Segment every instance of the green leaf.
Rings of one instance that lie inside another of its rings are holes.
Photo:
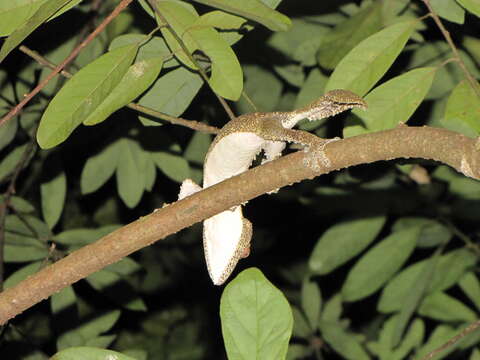
[[[480,351],[477,349],[473,349],[473,350],[469,359],[470,360],[480,360]]]
[[[117,183],[117,190],[121,198],[126,205],[131,208],[135,207],[141,199],[145,186],[144,170],[148,153],[144,152],[143,150],[137,142],[129,139],[124,138],[119,141],[119,157],[122,159],[118,163],[116,171]]]
[[[417,246],[422,248],[435,247],[439,245],[446,244],[453,236],[450,229],[438,221],[431,219],[419,217],[402,217],[393,224],[392,231],[397,231],[415,226],[421,226],[421,232],[418,239]]]
[[[285,358],[289,341],[292,331],[293,321],[291,309],[283,294],[268,281],[258,269],[250,268],[241,273],[225,287],[221,298],[220,309],[223,336],[229,360],[242,359],[260,359],[264,360]]]
[[[312,66],[316,65],[316,53],[324,37],[331,30],[325,24],[300,18],[292,19],[293,26],[286,32],[278,32],[271,35],[267,41],[267,45],[278,51],[285,57],[297,61],[303,66]]]
[[[67,185],[66,176],[64,171],[60,171],[57,175],[40,185],[40,189],[42,204],[42,210],[43,216],[50,229],[54,227],[60,218],[62,213],[66,197]]]
[[[136,57],[135,62],[160,58],[164,59],[163,68],[180,65],[173,57],[164,39],[158,36],[151,36],[140,34],[123,34],[113,39],[109,46],[108,50],[111,51],[117,48],[137,43],[141,43]]]
[[[4,285],[4,289],[7,289],[12,287],[24,280],[31,275],[32,275],[42,269],[42,261],[37,261],[39,262],[33,262],[17,270],[13,273],[5,280]]]
[[[153,152],[149,154],[151,158],[160,170],[167,176],[174,181],[181,182],[190,176],[190,171],[188,163],[182,156],[176,155],[166,152]]]
[[[13,195],[10,199],[10,205],[14,210],[15,213],[31,213],[35,211],[35,207],[30,203],[26,200],[20,197],[14,196]],[[4,202],[4,196],[0,194],[0,202]]]
[[[321,316],[321,321],[332,322],[339,322],[341,314],[342,314],[342,298],[340,294],[336,294],[330,298],[325,304],[322,311]]]
[[[158,76],[162,67],[163,62],[163,58],[154,58],[137,62],[130,67],[120,82],[110,93],[105,99],[83,122],[84,125],[94,125],[103,121],[114,112],[131,102],[148,89]]]
[[[314,331],[317,329],[318,325],[319,317],[321,309],[321,303],[322,299],[321,296],[320,289],[316,283],[309,280],[305,280],[302,285],[301,296],[302,307],[305,314],[310,324],[310,328]]]
[[[442,322],[471,322],[475,321],[477,317],[474,311],[473,311],[456,299],[442,292],[436,292],[426,297],[418,309],[418,313],[423,316],[429,317]]]
[[[438,325],[431,334],[427,342],[423,344],[423,346],[417,349],[413,358],[416,360],[420,360],[432,351],[443,345],[453,337],[458,334],[458,330],[450,326],[444,325]],[[441,352],[435,355],[435,360],[442,359],[446,357],[458,347],[459,342],[448,347]]]
[[[27,148],[27,144],[25,144],[17,147],[6,156],[0,163],[0,181],[2,181],[13,172],[20,161],[24,155]]]
[[[215,92],[219,95],[228,99],[236,101],[240,96],[243,89],[243,73],[239,62],[235,54],[226,41],[219,34],[214,28],[208,28],[196,27],[195,22],[187,31],[192,37],[197,44],[197,48],[203,52],[209,57],[212,64],[211,69],[211,75],[209,82]]]
[[[200,50],[206,54],[211,60],[211,76],[208,81],[216,93],[221,96],[233,100],[237,100],[241,93],[243,86],[243,77],[240,65],[234,53],[228,44],[213,27],[205,27],[203,24],[197,25],[198,15],[194,8],[190,4],[176,2],[169,0],[165,0],[157,3],[159,9],[166,20],[174,30],[180,37],[190,54]],[[170,28],[162,28],[162,33],[167,43],[178,59],[191,68],[195,70],[198,68],[192,62],[171,32]]]
[[[11,142],[14,138],[17,131],[18,125],[18,121],[16,118],[12,118],[0,127],[0,150],[1,150]]]
[[[318,63],[323,67],[327,69],[334,69],[346,54],[362,41],[382,28],[381,11],[383,4],[379,2],[375,2],[358,12],[347,20],[340,23],[329,33],[325,37],[321,44],[317,54]]]
[[[472,272],[468,272],[459,280],[459,285],[463,291],[468,297],[475,305],[480,310],[480,283],[476,275]]]
[[[427,293],[431,293],[445,290],[455,284],[466,271],[476,263],[476,256],[467,250],[463,249],[451,251],[440,258],[438,263],[435,268],[435,272]],[[411,291],[412,287],[420,276],[427,260],[423,260],[407,267],[394,277],[383,290],[377,307],[379,311],[387,313],[401,309],[406,297]]]
[[[64,6],[73,0],[50,0],[44,2],[38,7],[33,15],[24,23],[17,24],[14,31],[4,42],[0,50],[0,63],[4,60],[7,55],[40,25]],[[20,10],[26,14],[25,10],[29,12],[35,9],[36,5],[28,9],[22,9]],[[2,14],[4,8],[3,5],[0,9],[0,16],[4,19],[5,14]],[[15,15],[10,12],[10,16]]]
[[[108,359],[123,360],[135,360],[133,357],[127,356],[115,351],[96,348],[90,347],[72,347],[61,351],[52,356],[50,360],[86,360],[84,359],[93,360],[104,360]]]
[[[480,126],[478,120],[480,113],[480,99],[468,81],[463,80],[455,87],[448,99],[445,111],[444,120],[441,124],[449,129],[456,131],[464,129],[468,129],[466,132],[462,131],[465,135],[476,136],[480,133]],[[461,128],[457,128],[459,124]]]
[[[116,303],[125,308],[134,311],[146,311],[147,309],[142,299],[136,295],[136,290],[122,277],[125,276],[116,272],[111,270],[113,269],[106,268],[94,273],[86,278],[87,282],[95,289]]]
[[[135,56],[138,48],[138,44],[133,44],[112,51],[105,54],[80,70],[68,81],[51,101],[42,117],[37,134],[37,141],[42,148],[50,148],[64,141],[73,131],[79,125],[104,101],[121,80]]]
[[[404,331],[411,317],[417,309],[421,301],[424,297],[431,283],[440,258],[440,248],[435,251],[434,255],[424,265],[420,274],[413,284],[409,292],[405,298],[401,303],[401,309],[397,319],[395,328],[391,338],[391,343],[392,347],[396,347],[399,343],[402,337]]]
[[[326,76],[321,73],[319,69],[314,68],[308,75],[296,98],[295,107],[296,109],[305,106],[316,99],[324,93],[324,88],[326,84],[327,80]]]
[[[399,124],[407,122],[423,100],[429,90],[436,72],[436,67],[430,67],[426,68],[417,68],[392,79],[384,83],[377,87],[366,96],[365,100],[368,104],[368,111],[359,111],[356,109],[352,112],[362,119],[367,129],[373,132],[393,128]]]
[[[317,242],[309,260],[309,266],[311,270],[318,274],[324,275],[329,273],[348,261],[364,250],[376,237],[385,223],[385,216],[378,216],[374,217],[362,218],[339,223],[328,229]]]
[[[245,76],[246,77],[244,91],[254,103],[256,107],[256,110],[265,112],[274,111],[277,107],[282,91],[283,86],[281,81],[271,72],[257,65],[245,65],[243,68]],[[242,96],[236,104],[239,113],[242,114],[249,113],[255,110],[247,100]]]
[[[396,315],[391,317],[386,321],[384,322],[377,342],[371,342],[367,344],[368,349],[377,356],[381,360],[401,360],[406,359],[408,354],[422,343],[425,330],[425,325],[421,319],[415,319],[409,329],[403,340],[398,347],[394,348],[391,342],[392,336],[397,326],[398,316]]]
[[[328,322],[322,321],[320,324],[320,328],[321,334],[327,344],[328,344],[339,354],[348,360],[369,360],[370,358],[361,345],[352,334],[348,333],[337,323]]]
[[[0,18],[3,20],[0,24],[0,36],[6,36],[10,34],[17,28],[27,21],[38,9],[42,5],[48,0],[12,0],[10,1],[6,1],[0,2]]]
[[[37,218],[27,215],[22,215],[21,220],[17,215],[6,216],[5,227],[5,245],[4,260],[7,262],[24,262],[44,259],[49,256],[48,245],[45,240],[50,237],[50,232],[47,226]]]
[[[479,0],[456,0],[457,2],[469,12],[477,16],[478,17],[480,17],[480,2],[477,1]]]
[[[72,229],[64,231],[59,234],[55,235],[55,242],[59,243],[70,248],[78,248],[87,245],[112,232],[120,227],[120,225],[107,225],[102,227],[96,228],[82,229],[84,228],[76,229]]]
[[[74,346],[80,346],[86,343],[86,342],[95,338],[99,335],[111,329],[111,328],[117,321],[121,313],[119,310],[114,310],[95,317],[91,318],[80,325],[60,335],[57,340],[57,349],[65,349]]]
[[[252,20],[261,24],[273,31],[285,31],[289,29],[291,25],[290,19],[286,16],[272,9],[265,5],[260,1],[256,0],[244,0],[240,3],[224,0],[193,0],[195,1],[210,6],[244,17],[244,18]]]
[[[365,95],[386,72],[403,49],[414,29],[417,21],[405,21],[390,26],[372,35],[364,40],[349,52],[340,62],[332,74],[325,88],[325,92],[334,89],[347,89],[352,91],[361,96]]]
[[[199,75],[190,71],[183,67],[181,67],[171,71],[157,79],[150,89],[139,99],[138,103],[143,106],[148,107],[154,110],[165,113],[171,116],[180,116],[190,104],[200,89],[203,83]],[[157,125],[159,124],[139,115],[139,119],[146,125]]]
[[[449,21],[459,24],[464,24],[464,11],[455,1],[449,0],[430,0],[430,4],[437,15]]]
[[[303,67],[298,64],[286,64],[284,65],[274,65],[273,67],[276,73],[287,82],[292,85],[296,87],[300,87],[303,85],[305,78],[303,70]]]
[[[80,182],[82,194],[89,194],[99,189],[114,173],[118,165],[120,153],[122,149],[120,140],[109,145],[98,154],[89,158],[86,163],[82,171]]]
[[[58,292],[52,295],[50,299],[50,303],[52,314],[59,316],[64,316],[66,311],[72,308],[76,308],[76,304],[77,300],[76,295],[72,286],[67,286]]]
[[[311,327],[308,322],[303,313],[300,309],[294,306],[292,306],[292,313],[294,321],[293,330],[293,336],[298,337],[307,338],[311,336],[313,331],[312,331]],[[318,327],[318,325],[315,326]]]
[[[378,290],[385,282],[389,280],[408,258],[414,249],[420,232],[420,228],[416,227],[393,233],[367,252],[353,267],[349,273],[342,288],[342,296],[345,301],[355,301],[370,295]]]
[[[243,37],[245,32],[252,29],[252,26],[246,24],[247,20],[241,17],[236,16],[225,12],[216,10],[204,14],[199,17],[196,22],[196,26],[207,26],[225,30],[220,32],[220,34],[230,46],[239,41]]]

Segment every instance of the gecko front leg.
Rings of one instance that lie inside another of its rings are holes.
[[[284,141],[296,143],[305,146],[305,151],[309,151],[311,154],[308,161],[305,165],[312,167],[316,170],[318,170],[318,160],[325,166],[330,166],[330,161],[326,155],[324,149],[327,144],[334,141],[340,140],[340,138],[324,139],[305,131],[285,128],[279,125],[276,120],[265,120],[261,130],[262,134],[261,136],[268,140],[281,139]]]

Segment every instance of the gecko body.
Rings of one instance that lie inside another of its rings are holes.
[[[345,90],[332,90],[310,104],[300,109],[288,112],[282,112],[250,113],[234,118],[223,127],[212,143],[206,155],[204,166],[203,188],[208,187],[246,171],[260,152],[264,151],[263,163],[273,160],[279,157],[286,146],[286,142],[294,142],[309,148],[314,147],[322,148],[330,140],[322,139],[308,132],[292,129],[299,121],[305,118],[313,120],[329,117],[354,107],[365,109],[367,105],[364,100],[352,92]],[[203,240],[206,263],[209,274],[215,285],[221,285],[230,275],[240,258],[248,256],[250,249],[250,241],[252,233],[252,224],[243,217],[241,204],[203,221]],[[192,181],[188,179],[183,182],[180,190],[179,199],[183,198],[203,189]]]

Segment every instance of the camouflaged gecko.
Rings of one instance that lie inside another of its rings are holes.
[[[347,90],[333,90],[328,92],[315,101],[304,107],[290,112],[259,112],[247,114],[234,118],[223,127],[213,141],[206,155],[204,166],[203,189],[248,170],[256,156],[263,150],[265,154],[261,164],[275,159],[279,157],[286,146],[286,142],[293,142],[309,148],[321,149],[333,139],[323,139],[305,131],[291,129],[302,119],[316,120],[332,116],[355,107],[366,109],[367,104],[361,97]],[[250,251],[250,241],[252,234],[252,224],[243,217],[241,204],[230,209],[204,220],[203,240],[206,263],[210,277],[215,285],[220,285],[228,278],[240,258],[247,257]],[[179,195],[179,200],[198,191],[203,188],[188,179],[182,183]],[[326,156],[323,161],[328,162]]]

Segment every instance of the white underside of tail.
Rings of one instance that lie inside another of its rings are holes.
[[[241,206],[236,206],[231,209],[218,214],[204,221],[204,247],[206,262],[210,276],[214,284],[218,285],[224,282],[233,270],[238,252],[244,229],[244,221]],[[266,144],[265,140],[253,133],[245,133],[227,135],[221,139],[209,153],[204,165],[204,188],[208,187],[248,170],[256,156]],[[203,189],[188,178],[183,183],[180,190],[179,200]],[[271,153],[283,150],[281,146],[270,144],[270,148],[266,157],[276,158]]]

